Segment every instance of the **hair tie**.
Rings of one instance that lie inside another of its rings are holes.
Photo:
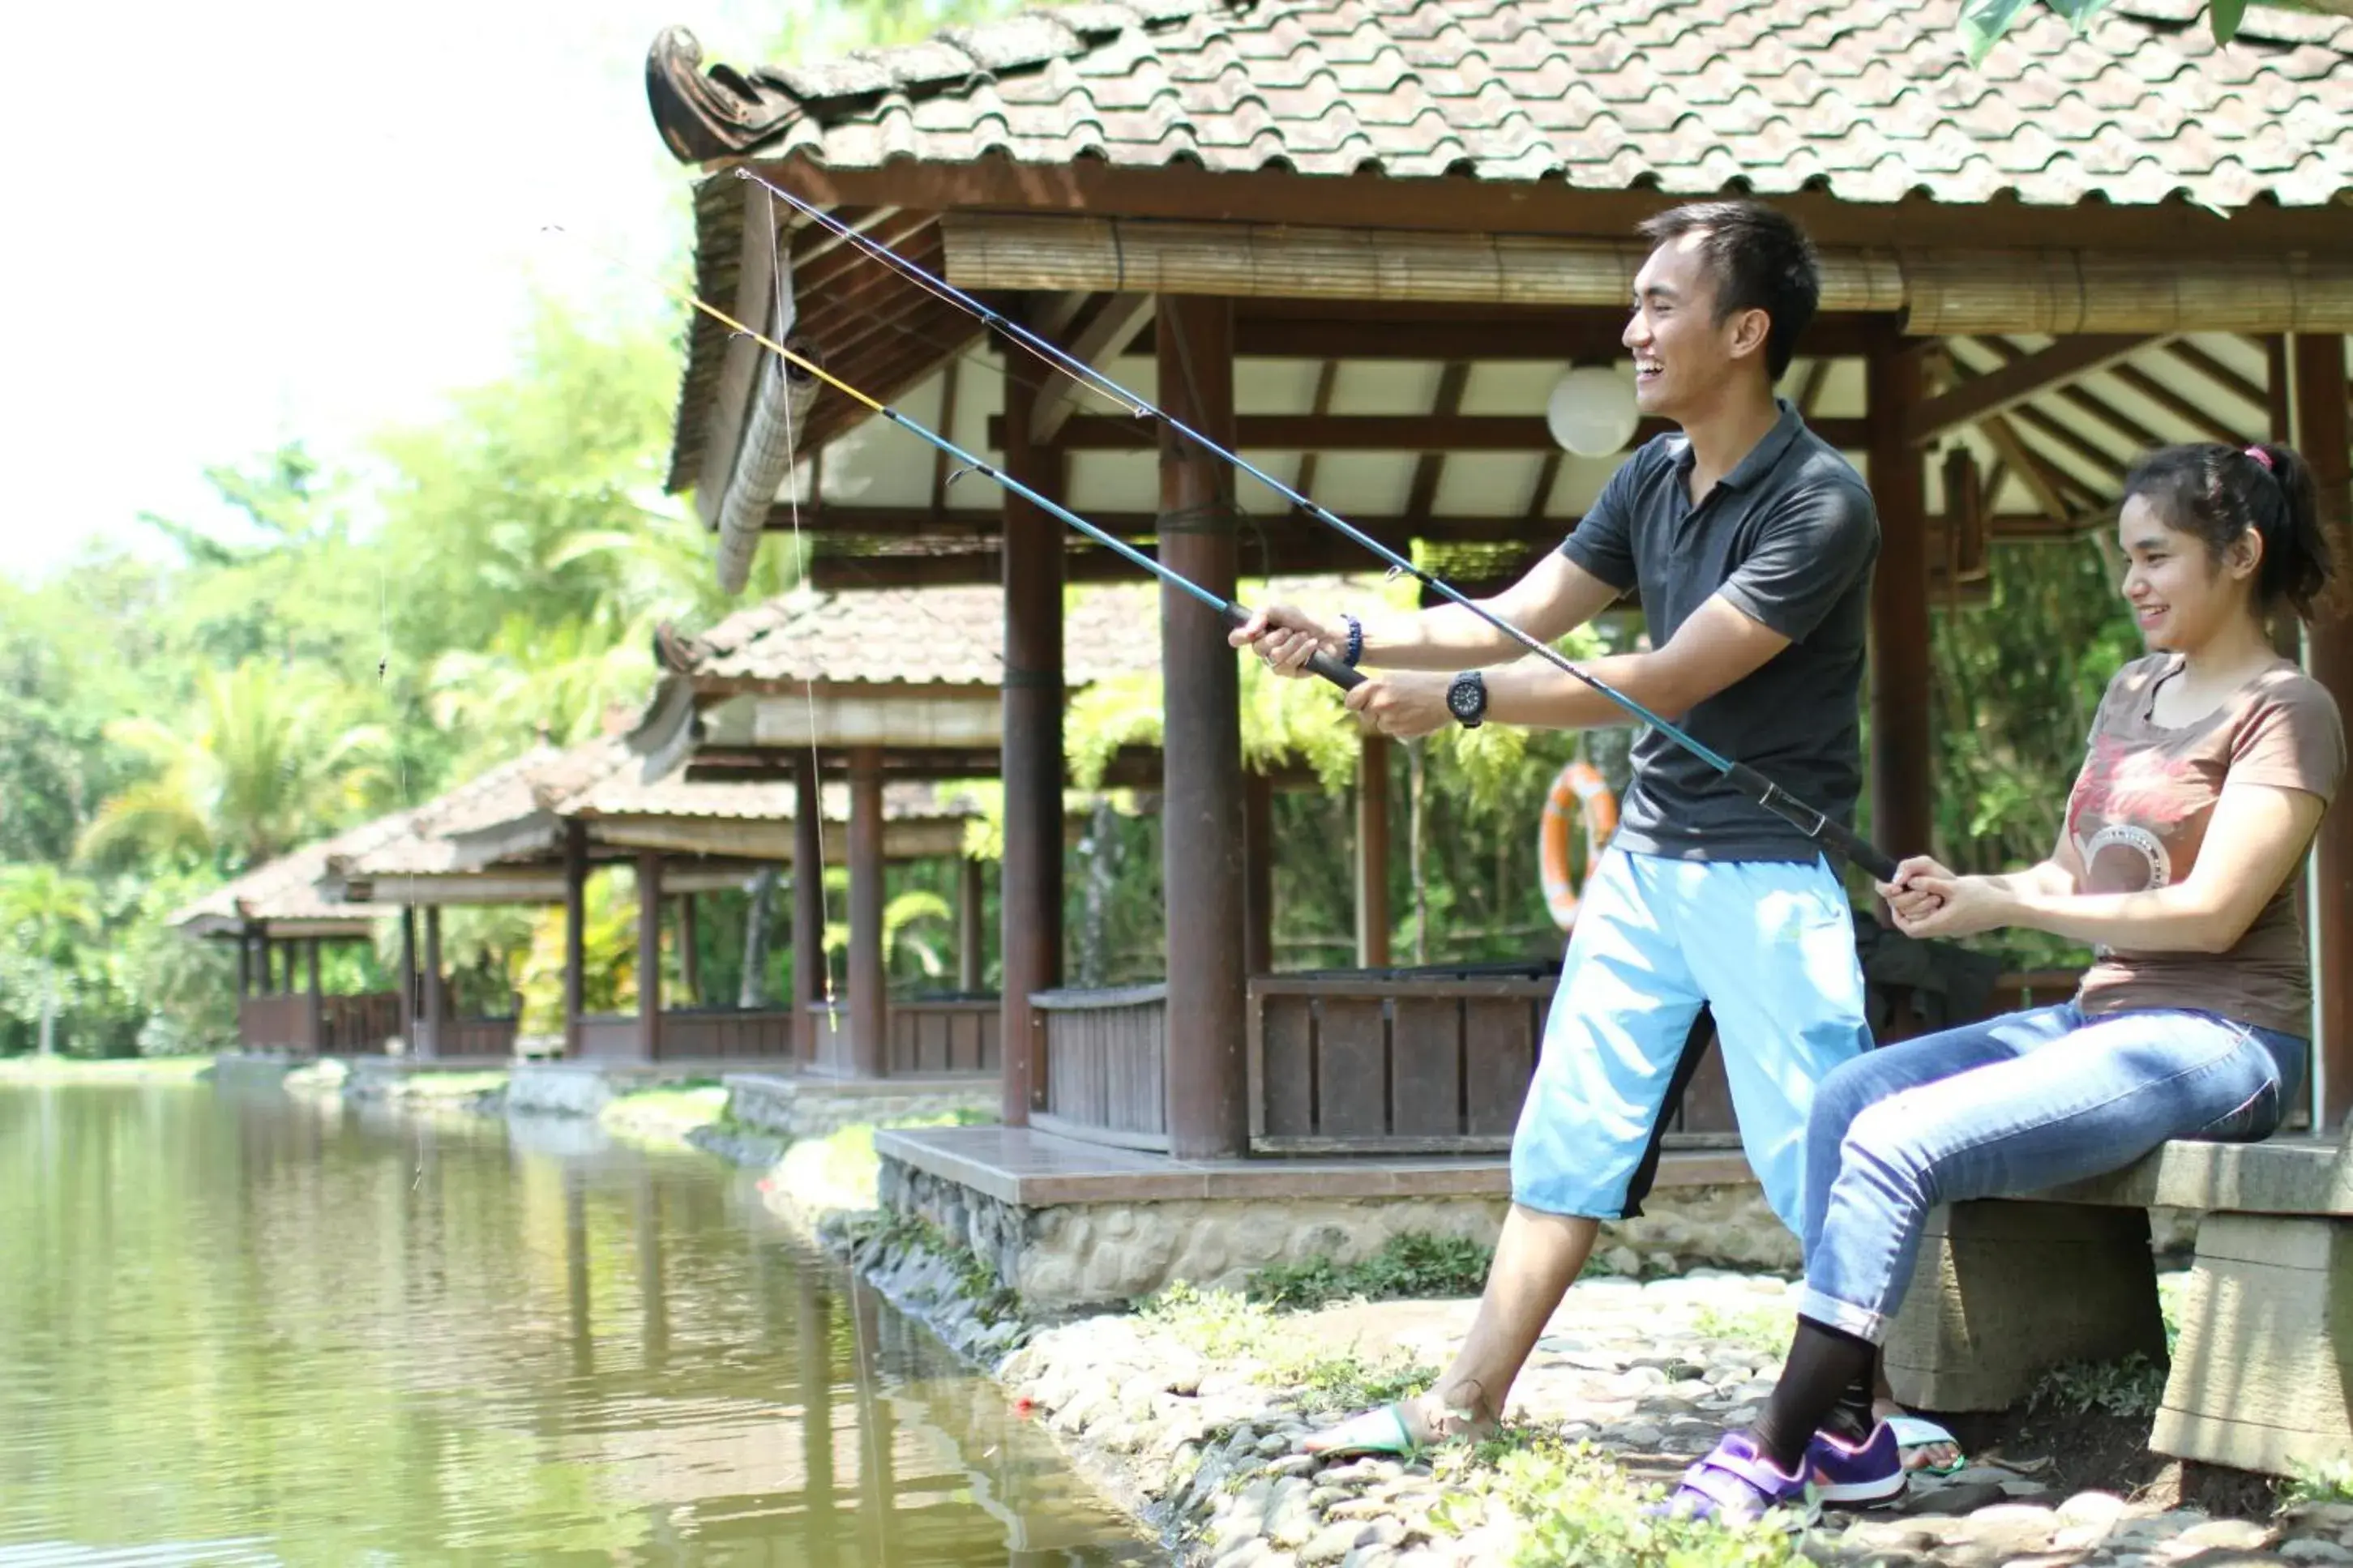
[[[2260,447],[2251,446],[2245,449],[2245,455],[2256,461],[2268,472],[2274,472],[2274,462],[2269,454]]]

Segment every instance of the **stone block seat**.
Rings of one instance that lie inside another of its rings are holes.
[[[2024,1398],[2044,1370],[2063,1361],[2166,1353],[2148,1211],[2171,1208],[2196,1216],[2195,1252],[2162,1403],[2149,1440],[2152,1450],[2173,1458],[2276,1475],[2353,1453],[2353,1151],[2342,1134],[2284,1133],[2254,1144],[2171,1142],[2135,1164],[2102,1177],[2031,1195],[1955,1205],[1933,1215],[1908,1298],[1887,1343],[1887,1372],[1898,1399],[1929,1411],[2003,1409]]]

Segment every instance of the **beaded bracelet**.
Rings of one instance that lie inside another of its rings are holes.
[[[1342,617],[1347,626],[1348,635],[1345,651],[1343,656],[1343,662],[1350,668],[1356,668],[1363,652],[1363,632],[1360,621],[1354,616],[1344,612]]]

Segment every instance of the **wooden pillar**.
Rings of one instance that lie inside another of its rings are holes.
[[[2324,1128],[2341,1128],[2353,1106],[2353,812],[2340,804],[2323,817],[2314,855],[2310,891],[2316,994],[2315,1078],[2316,1101]],[[2338,574],[2353,574],[2353,562],[2345,558],[2348,518],[2352,520],[2353,429],[2348,429],[2347,352],[2342,335],[2298,334],[2293,345],[2297,449],[2312,468],[2323,525],[2337,550]],[[2327,688],[2343,711],[2353,712],[2353,613],[2339,607],[2308,627],[2306,667]]]
[[[582,1050],[582,1017],[584,1010],[585,960],[585,889],[588,868],[586,823],[576,819],[566,822],[565,847],[565,957],[564,998],[565,1053],[567,1058],[577,1058]]]
[[[690,891],[677,896],[677,936],[682,1006],[698,1006],[702,999],[699,971],[697,897]]]
[[[821,825],[821,782],[815,756],[802,756],[797,763],[793,878],[793,968],[792,1004],[796,1016],[795,1036],[799,1060],[806,1066],[818,1061],[819,1035],[825,1022],[814,1011],[824,996],[824,910]]]
[[[1924,349],[1888,339],[1873,348],[1866,365],[1867,416],[1871,433],[1868,478],[1881,527],[1881,543],[1874,579],[1869,643],[1871,738],[1869,766],[1872,837],[1881,848],[1897,858],[1933,851],[1933,787],[1926,468],[1922,452],[1905,435],[1906,416],[1924,396]]]
[[[1031,1108],[1044,1103],[1045,1072],[1030,996],[1061,984],[1063,869],[1061,793],[1065,776],[1062,727],[1064,700],[1063,646],[1064,524],[1009,491],[1002,499],[1005,622],[1001,710],[1003,851],[1000,871],[1000,928],[1002,1078],[1001,1119],[1005,1126],[1027,1126]],[[1006,472],[1043,496],[1060,500],[1065,461],[1058,449],[1033,446],[1029,437],[1036,395],[1029,369],[1008,353],[1003,387]]]
[[[957,937],[958,990],[968,994],[980,991],[985,972],[984,870],[982,860],[964,856],[957,862]]]
[[[441,917],[439,905],[427,905],[425,911],[425,959],[421,981],[424,1014],[423,1047],[418,1054],[428,1057],[439,1057],[443,1046],[447,1008],[441,952]]]
[[[1390,963],[1390,912],[1388,880],[1389,834],[1388,772],[1390,742],[1386,736],[1372,734],[1361,738],[1356,795],[1356,963],[1359,968],[1381,968]]]
[[[1246,1137],[1243,820],[1237,658],[1220,616],[1189,595],[1164,584],[1160,596],[1164,697],[1164,870],[1167,952],[1166,1100],[1170,1154],[1178,1159],[1230,1157],[1243,1153]],[[1238,565],[1231,468],[1163,425],[1160,448],[1159,558],[1176,572],[1224,598],[1233,595]],[[1229,448],[1233,441],[1232,303],[1225,298],[1163,295],[1156,307],[1157,401],[1176,419]]]
[[[419,1054],[417,995],[416,984],[417,965],[417,931],[415,905],[403,905],[401,917],[400,991],[400,1013],[401,1033],[407,1053],[413,1057]]]
[[[661,858],[658,851],[639,851],[637,861],[638,908],[637,927],[638,947],[637,1047],[641,1059],[650,1061],[659,1058],[661,985],[659,951],[662,919]]]
[[[241,931],[237,938],[238,996],[241,1002],[252,994],[253,939],[249,931]]]
[[[324,1014],[321,959],[321,938],[311,937],[306,942],[309,1031],[311,1048],[316,1051],[322,1046],[324,1035]]]
[[[1244,889],[1243,963],[1245,975],[1260,975],[1272,972],[1272,868],[1274,855],[1272,833],[1272,780],[1264,774],[1250,771],[1243,778],[1243,833]]]
[[[859,1078],[881,1078],[888,1074],[883,927],[884,880],[881,759],[879,747],[857,747],[850,752],[849,899],[848,982],[853,1073]]]

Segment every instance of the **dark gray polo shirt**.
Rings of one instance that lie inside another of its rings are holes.
[[[1725,758],[1750,765],[1790,794],[1850,828],[1861,783],[1859,701],[1879,527],[1869,489],[1854,468],[1808,427],[1791,404],[1780,399],[1781,419],[1697,509],[1690,504],[1691,443],[1681,434],[1654,437],[1622,465],[1560,549],[1570,561],[1616,588],[1639,588],[1652,647],[1661,647],[1704,601],[1721,592],[1736,608],[1790,639],[1790,646],[1750,675],[1683,714],[1661,714]],[[1646,724],[1631,748],[1633,777],[1613,840],[1632,851],[1688,859],[1812,860],[1820,847],[1786,822],[1730,788],[1712,767]]]

